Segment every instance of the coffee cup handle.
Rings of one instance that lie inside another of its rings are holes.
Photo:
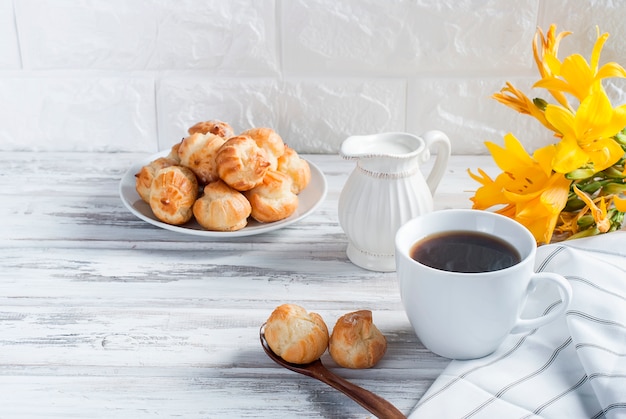
[[[527,290],[528,294],[539,282],[547,281],[557,286],[561,299],[561,303],[556,309],[544,315],[537,317],[528,319],[519,317],[511,332],[512,334],[526,332],[543,326],[553,321],[567,310],[572,298],[572,289],[568,281],[562,276],[557,274],[545,272],[533,274],[529,283]]]

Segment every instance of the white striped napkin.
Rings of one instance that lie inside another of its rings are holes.
[[[539,247],[537,257],[536,270],[560,273],[569,280],[573,288],[573,300],[566,314],[551,324],[524,334],[510,335],[496,352],[484,358],[467,361],[452,361],[419,402],[409,417],[413,419],[426,418],[626,418],[626,232],[621,231],[599,236]],[[530,315],[551,310],[560,303],[558,292],[537,287],[524,310]]]

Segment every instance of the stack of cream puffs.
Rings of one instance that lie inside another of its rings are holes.
[[[188,136],[173,146],[167,156],[156,159],[143,167],[136,175],[136,190],[142,200],[149,204],[153,213],[160,221],[174,225],[182,225],[194,217],[204,229],[216,231],[235,231],[245,227],[250,217],[262,223],[269,223],[285,219],[295,212],[298,206],[298,194],[309,184],[311,177],[310,166],[296,151],[286,145],[278,133],[270,128],[252,128],[237,135],[228,123],[216,120],[198,122],[188,129]]]

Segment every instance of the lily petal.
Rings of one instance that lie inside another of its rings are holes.
[[[626,78],[626,70],[620,65],[614,62],[610,62],[602,66],[598,71],[595,78],[601,79],[614,77],[621,78]]]
[[[535,88],[543,88],[547,89],[551,91],[558,91],[572,94],[573,95],[575,94],[575,90],[570,86],[570,84],[563,80],[555,77],[550,77],[548,78],[544,78],[534,83],[532,87]]]
[[[597,72],[601,52],[604,45],[610,34],[606,33],[599,35],[599,28],[596,26],[597,38],[592,51],[591,60],[591,67],[594,72]]]
[[[559,173],[566,173],[575,170],[588,162],[589,156],[580,148],[575,139],[571,137],[564,137],[556,146],[556,153],[553,159],[553,170]]]
[[[593,84],[595,72],[590,67],[585,58],[578,54],[573,54],[563,60],[561,68],[561,75],[567,82],[569,84],[571,93],[581,101],[589,94],[591,84]]]
[[[626,198],[622,198],[619,196],[615,196],[613,200],[613,202],[615,206],[616,209],[621,212],[626,212]]]
[[[594,171],[598,172],[608,168],[620,160],[620,158],[624,155],[624,151],[618,143],[611,138],[605,138],[594,141],[586,150],[586,153],[593,164]]]
[[[607,95],[603,90],[598,90],[586,97],[581,103],[575,115],[575,128],[578,138],[583,138],[583,136],[593,137],[608,136],[612,136],[624,127],[622,126],[615,129],[611,127],[607,129],[607,125],[610,125],[613,118],[613,108]],[[609,135],[602,135],[608,131]]]
[[[533,158],[539,165],[542,169],[546,177],[549,177],[552,171],[552,161],[556,152],[555,144],[550,144],[550,145],[537,149],[533,154]]]
[[[498,167],[504,171],[510,171],[517,170],[517,168],[532,164],[532,160],[516,137],[510,133],[504,136],[504,148],[494,143],[488,142],[485,143]]]
[[[574,136],[577,134],[574,132],[575,116],[571,112],[564,108],[559,106],[549,104],[546,108],[545,113],[546,118],[557,130],[560,133],[564,136]]]

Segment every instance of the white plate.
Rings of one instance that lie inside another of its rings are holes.
[[[250,218],[247,226],[240,230],[227,232],[213,231],[206,230],[193,219],[184,225],[178,226],[163,223],[154,216],[148,204],[141,199],[135,189],[135,174],[139,172],[141,168],[157,158],[169,155],[169,149],[138,162],[129,168],[120,181],[119,191],[123,204],[137,217],[151,224],[165,229],[182,233],[212,238],[240,237],[260,234],[276,230],[297,222],[307,216],[317,208],[325,198],[327,191],[327,182],[321,170],[312,163],[308,161],[311,171],[311,179],[308,185],[299,195],[299,205],[296,211],[286,219],[270,223],[260,223]]]

